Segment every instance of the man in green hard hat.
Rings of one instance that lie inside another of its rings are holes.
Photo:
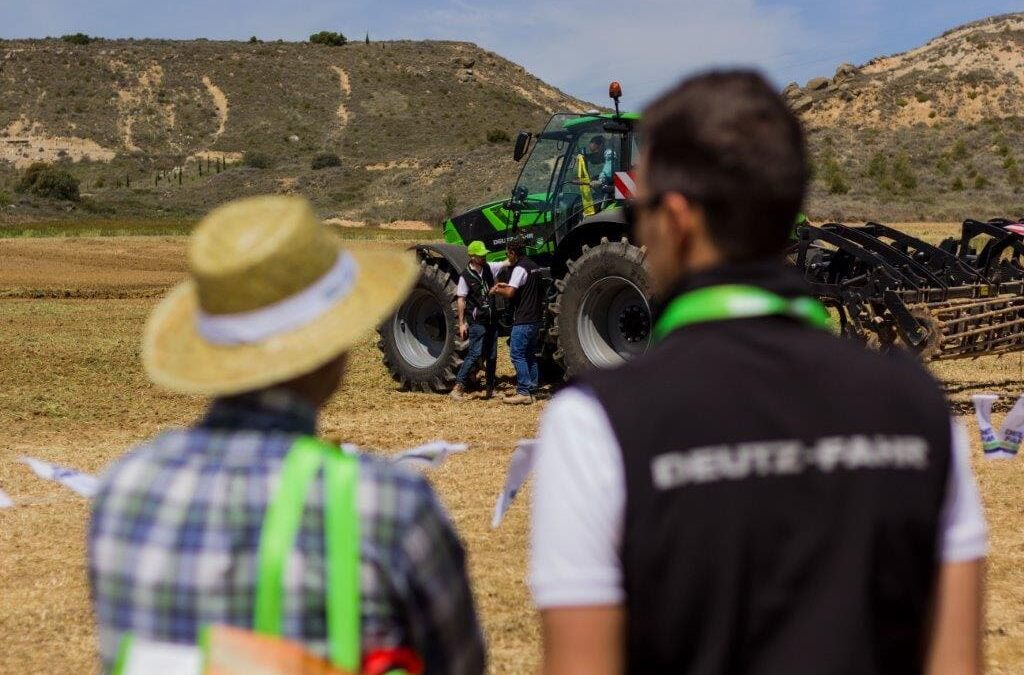
[[[497,354],[498,316],[491,290],[495,285],[495,278],[499,270],[508,263],[502,262],[488,263],[486,257],[489,252],[482,241],[472,241],[467,248],[469,263],[460,276],[457,288],[457,315],[459,339],[469,341],[468,352],[456,376],[456,383],[450,395],[453,400],[464,400],[467,382],[479,359],[483,357],[485,361],[485,399],[491,399],[495,385]]]

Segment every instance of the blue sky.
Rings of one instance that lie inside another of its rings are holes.
[[[791,80],[803,82],[816,75],[830,75],[841,62],[861,63],[874,56],[907,50],[956,25],[994,14],[1024,10],[1024,0],[648,0],[631,2],[620,0],[434,0],[350,0],[176,0],[142,3],[135,0],[0,0],[0,37],[39,37],[79,31],[107,37],[136,37],[245,39],[254,34],[263,39],[300,40],[319,30],[337,30],[360,40],[368,29],[372,39],[424,38],[470,40],[524,65],[530,71],[570,93],[592,101],[604,102],[608,80],[617,79],[624,83],[626,107],[635,109],[684,74],[718,65],[753,65],[762,68],[780,87]]]

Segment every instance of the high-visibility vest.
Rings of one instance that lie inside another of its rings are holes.
[[[127,634],[123,637],[114,671],[115,675],[150,675],[156,672],[177,675],[239,675],[250,672],[299,672],[326,675],[354,675],[361,671],[359,568],[359,523],[355,495],[358,478],[358,458],[310,436],[296,439],[282,465],[278,487],[267,508],[262,527],[258,555],[257,578],[252,631],[224,626],[203,627],[197,647],[147,640]],[[312,655],[299,644],[281,639],[282,627],[285,564],[300,529],[307,494],[322,466],[324,475],[324,517],[327,635],[329,662]],[[418,658],[399,649],[384,670],[390,675],[421,671]],[[366,662],[380,661],[380,654]]]
[[[592,192],[590,185],[591,181],[587,167],[585,157],[582,153],[577,155],[577,180],[579,187],[583,209],[584,216],[593,216],[596,212]]]

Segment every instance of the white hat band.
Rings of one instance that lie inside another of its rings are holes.
[[[236,345],[256,343],[277,335],[300,328],[314,321],[351,292],[357,276],[358,266],[350,255],[342,250],[332,268],[314,283],[290,297],[260,309],[234,314],[209,314],[200,309],[195,316],[198,333],[208,342],[220,345]]]

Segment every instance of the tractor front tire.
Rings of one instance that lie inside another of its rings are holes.
[[[402,390],[445,393],[453,387],[457,372],[463,361],[468,344],[457,339],[456,285],[447,271],[432,262],[422,261],[421,266],[421,277],[408,297],[393,315],[380,326],[378,346],[382,353],[384,365]]]
[[[645,250],[632,244],[625,238],[613,243],[604,237],[596,247],[584,246],[579,257],[569,261],[567,275],[556,281],[557,297],[550,309],[555,316],[550,337],[558,343],[553,358],[564,369],[567,380],[591,368],[614,367],[645,352],[649,346],[652,325],[648,276],[643,267]]]

